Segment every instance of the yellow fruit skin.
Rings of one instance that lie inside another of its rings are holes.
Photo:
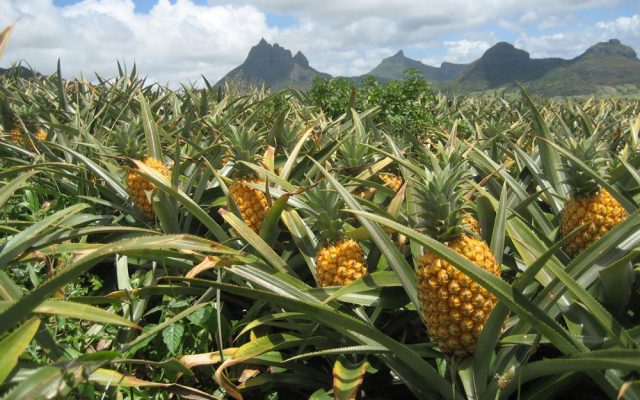
[[[10,133],[11,135],[11,141],[17,144],[21,143],[22,139],[22,135],[19,128],[13,128]]]
[[[238,182],[232,183],[229,187],[229,194],[238,207],[243,218],[249,227],[255,232],[259,232],[265,217],[269,210],[269,204],[266,196],[262,191],[249,187],[244,183],[259,183],[259,180],[249,180],[245,179]]]
[[[147,217],[152,218],[155,216],[153,206],[149,200],[148,200],[146,192],[153,190],[156,186],[141,176],[134,173],[128,173],[127,180],[128,191],[138,209]],[[162,162],[152,157],[148,157],[143,160],[144,164],[149,167],[160,173],[167,178],[170,176],[169,171],[163,164]]]
[[[47,139],[48,135],[48,133],[43,129],[38,129],[35,133],[35,135],[39,141],[43,141]]]
[[[436,254],[428,252],[419,259],[417,283],[421,309],[429,337],[436,342],[443,353],[452,353],[456,356],[463,357],[473,354],[477,344],[477,340],[490,313],[496,304],[496,298],[484,288]],[[448,247],[496,276],[500,276],[500,267],[486,242],[476,238],[464,235],[448,244]]]
[[[469,213],[465,213],[462,219],[462,225],[466,226],[470,231],[478,235],[481,235],[481,231],[479,223],[477,219],[473,215]]]
[[[380,173],[379,176],[382,181],[383,181],[385,186],[387,186],[392,189],[392,190],[397,192],[402,186],[403,182],[402,178],[394,174],[390,173]]]
[[[46,140],[48,136],[47,132],[43,129],[39,128],[34,134],[34,135],[38,141],[42,141]],[[30,137],[26,136],[24,138],[27,149],[31,151],[35,151],[35,146]]]
[[[576,257],[594,242],[618,224],[626,219],[628,214],[618,201],[605,189],[601,189],[595,194],[591,196],[574,198],[570,198],[566,200],[563,212],[561,214],[561,232],[563,237],[567,236],[575,229],[583,225],[587,225],[573,237],[566,242],[563,247],[564,251],[572,258]]]
[[[339,241],[332,245],[328,245],[321,248],[316,255],[316,263],[317,279],[320,286],[342,286],[350,283],[366,274],[367,270],[363,253],[361,248],[356,241],[349,239]]]
[[[355,192],[354,195],[361,198],[368,199],[372,197],[377,191],[377,189],[372,187],[366,189]]]

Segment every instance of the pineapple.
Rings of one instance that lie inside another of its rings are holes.
[[[318,234],[321,247],[316,254],[316,270],[317,280],[320,286],[341,286],[346,285],[368,273],[363,252],[358,243],[354,240],[344,238],[344,222],[348,216],[340,209],[344,208],[344,203],[337,193],[329,188],[324,181],[314,188],[307,191],[306,195],[310,208],[305,210],[309,215],[310,224]]]
[[[231,134],[228,139],[227,148],[228,157],[234,164],[234,175],[235,181],[229,185],[229,194],[239,209],[243,219],[252,230],[258,233],[269,210],[270,206],[267,196],[261,191],[253,188],[247,185],[248,183],[261,184],[265,183],[249,168],[240,161],[252,163],[258,160],[262,144],[262,136],[249,130],[239,129],[231,126]]]
[[[143,177],[132,172],[130,172],[127,177],[127,185],[129,193],[137,208],[146,216],[152,219],[155,215],[153,207],[147,196],[147,192],[154,189],[155,185]],[[168,178],[170,174],[168,169],[161,161],[151,157],[146,157],[143,161],[144,164],[160,173],[164,176]]]
[[[37,141],[43,141],[47,139],[48,135],[48,134],[44,129],[40,128],[34,133],[34,135]],[[25,136],[25,142],[27,149],[31,151],[35,151],[35,142],[34,144],[31,137]]]
[[[427,251],[418,261],[418,270],[417,283],[423,321],[431,338],[436,341],[441,351],[460,357],[468,356],[474,352],[478,337],[489,315],[496,303],[496,297],[436,254]],[[496,276],[500,276],[500,267],[486,242],[478,238],[463,221],[471,216],[465,211],[466,203],[464,192],[468,189],[469,169],[460,147],[445,147],[439,146],[439,161],[434,154],[430,157],[432,170],[426,170],[416,189],[418,212],[416,223],[418,229],[446,245],[452,250],[468,259]]]
[[[582,227],[582,230],[566,241],[562,248],[572,258],[577,256],[593,243],[615,226],[627,218],[628,213],[616,199],[605,189],[600,187],[593,177],[584,171],[571,160],[567,160],[564,170],[567,177],[566,181],[570,187],[570,196],[566,199],[563,210],[560,216],[560,231],[564,238],[577,228]],[[603,178],[607,178],[605,151],[606,153],[605,143],[599,141],[598,135],[594,135],[590,138],[570,139],[565,143],[569,151]]]
[[[35,132],[35,134],[36,138],[40,141],[44,141],[47,139],[48,135],[48,134],[44,129],[40,128]]]
[[[475,216],[471,213],[467,211],[463,211],[462,216],[462,225],[466,227],[472,233],[478,236],[481,235],[481,231],[479,223]]]
[[[19,127],[14,127],[10,132],[11,141],[16,144],[21,144],[22,140],[22,135]]]
[[[379,176],[382,181],[383,181],[384,185],[390,188],[394,191],[397,192],[401,188],[403,183],[403,179],[395,174],[391,173],[380,173]]]

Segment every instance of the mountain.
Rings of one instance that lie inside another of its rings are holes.
[[[624,45],[617,39],[612,39],[607,42],[601,42],[589,48],[581,55],[571,60],[561,67],[551,71],[539,79],[529,83],[532,92],[547,95],[581,95],[600,92],[610,92],[614,93],[622,87],[631,85],[640,86],[640,62],[635,51],[631,48]]]
[[[240,81],[260,85],[264,84],[266,87],[276,90],[288,87],[303,89],[309,88],[314,77],[319,76],[330,77],[330,75],[319,72],[311,67],[306,57],[299,50],[293,57],[290,51],[276,44],[272,45],[262,39],[256,46],[252,47],[245,61],[222,78],[216,85],[224,84],[225,82]]]
[[[442,63],[441,67],[435,67],[424,64],[422,62],[406,57],[401,49],[393,56],[383,59],[381,63],[368,73],[366,74],[374,77],[380,82],[385,82],[404,78],[404,71],[408,69],[416,69],[424,75],[425,79],[436,82],[444,81],[452,78],[466,66],[465,64]]]
[[[547,58],[537,59],[531,58],[529,53],[506,42],[500,42],[491,47],[477,60],[469,64],[442,63],[440,67],[428,66],[419,61],[406,57],[402,50],[387,58],[365,75],[351,78],[357,83],[366,75],[370,75],[382,83],[403,78],[406,69],[417,69],[440,90],[446,93],[459,94],[480,94],[484,92],[499,90],[513,91],[517,89],[515,82],[520,82],[530,93],[549,96],[585,95],[596,93],[621,94],[637,94],[640,83],[640,62],[635,51],[615,38],[605,42],[595,44],[575,59]],[[251,49],[245,61],[226,75],[217,83],[239,80],[268,87],[275,90],[291,87],[302,89],[309,88],[314,77],[319,76],[330,78],[330,75],[319,72],[311,67],[306,57],[300,51],[295,54],[277,44],[271,45],[263,39]]]
[[[584,95],[623,85],[640,83],[640,63],[634,50],[624,45],[617,38],[606,42],[598,43],[585,51],[582,55],[570,60],[556,58],[532,59],[526,51],[519,49],[508,43],[500,42],[489,49],[477,60],[471,63],[450,81],[442,83],[439,88],[447,92],[465,94],[503,88],[509,91],[515,89],[515,81],[521,82],[531,93],[549,96]]]
[[[25,67],[20,65],[16,65],[6,69],[4,68],[0,68],[0,77],[5,75],[18,76],[25,79],[29,79],[34,77],[39,74],[31,69]]]

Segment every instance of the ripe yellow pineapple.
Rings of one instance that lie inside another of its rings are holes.
[[[258,233],[269,209],[269,204],[266,195],[261,191],[250,187],[245,183],[262,183],[257,179],[252,180],[248,179],[244,179],[229,184],[229,193],[232,198],[238,207],[243,218],[249,227]]]
[[[36,131],[35,135],[38,140],[43,141],[47,139],[48,135],[48,134],[44,129],[40,128]]]
[[[16,127],[12,129],[11,129],[10,133],[11,137],[11,141],[16,144],[20,144],[22,141],[22,135],[20,129],[21,128]]]
[[[479,223],[475,216],[472,213],[464,211],[462,215],[462,225],[466,226],[467,229],[473,233],[477,235],[481,235],[481,231]]]
[[[154,189],[155,185],[143,177],[132,172],[130,172],[127,177],[127,185],[129,193],[138,209],[145,215],[150,218],[154,218],[155,214],[153,207],[147,196],[147,192]],[[160,160],[158,160],[152,157],[146,157],[143,161],[144,164],[149,167],[160,173],[167,178],[170,176],[169,171]]]
[[[391,173],[380,173],[379,175],[380,179],[384,182],[384,186],[387,186],[392,189],[392,190],[397,192],[401,188],[403,183],[403,179],[395,174]]]
[[[43,141],[47,139],[48,135],[48,134],[44,129],[40,128],[34,133],[35,138],[39,141]],[[31,151],[35,151],[35,145],[33,142],[31,137],[25,136],[24,138],[27,149]]]
[[[249,129],[239,129],[232,126],[228,140],[226,153],[229,160],[233,162],[233,176],[236,180],[229,185],[229,195],[238,207],[243,219],[252,230],[258,233],[269,210],[270,206],[267,196],[261,191],[248,186],[247,183],[263,183],[248,166],[242,163],[255,163],[259,158],[263,144],[262,140],[262,136]]]
[[[346,285],[368,273],[363,252],[358,243],[351,239],[346,239],[344,235],[344,226],[347,216],[345,212],[341,210],[345,207],[344,203],[337,193],[328,186],[324,181],[317,186],[305,193],[309,208],[303,210],[309,215],[308,219],[310,224],[318,235],[320,247],[316,254],[316,276],[319,286],[339,286]]]
[[[345,285],[363,276],[367,272],[364,256],[361,247],[352,239],[343,239],[333,244],[328,244],[318,250],[316,255],[317,275],[318,282],[322,286],[326,286]]]
[[[440,351],[460,357],[468,356],[474,352],[478,337],[489,315],[496,303],[496,298],[470,278],[436,254],[428,251],[418,261],[417,285],[423,320],[430,338],[437,342]],[[426,170],[416,189],[418,210],[417,229],[448,246],[452,250],[496,276],[500,276],[500,267],[486,242],[465,232],[464,219],[473,218],[463,209],[466,207],[464,195],[468,187],[469,169],[460,147],[439,147],[439,159],[432,155],[431,170]]]
[[[570,196],[566,199],[563,210],[560,216],[560,231],[564,238],[577,228],[583,229],[567,240],[563,247],[564,251],[572,258],[576,257],[594,242],[618,224],[627,218],[628,213],[616,199],[605,189],[600,187],[593,177],[584,171],[572,161],[568,159],[564,169],[570,189]],[[591,138],[571,139],[566,144],[568,149],[579,159],[602,177],[607,178],[606,163],[606,144],[599,141],[599,137],[595,135]]]

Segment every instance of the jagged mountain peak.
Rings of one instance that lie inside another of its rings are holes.
[[[308,60],[301,51],[298,51],[293,58],[294,62],[304,67],[309,67],[309,62]]]
[[[246,59],[242,64],[231,71],[217,83],[220,84],[225,82],[238,80],[258,84],[263,84],[268,87],[276,88],[287,87],[297,87],[302,88],[309,87],[314,76],[328,76],[327,74],[323,74],[310,67],[308,60],[300,50],[293,57],[292,52],[276,43],[270,45],[263,37],[259,43],[251,48]]]

